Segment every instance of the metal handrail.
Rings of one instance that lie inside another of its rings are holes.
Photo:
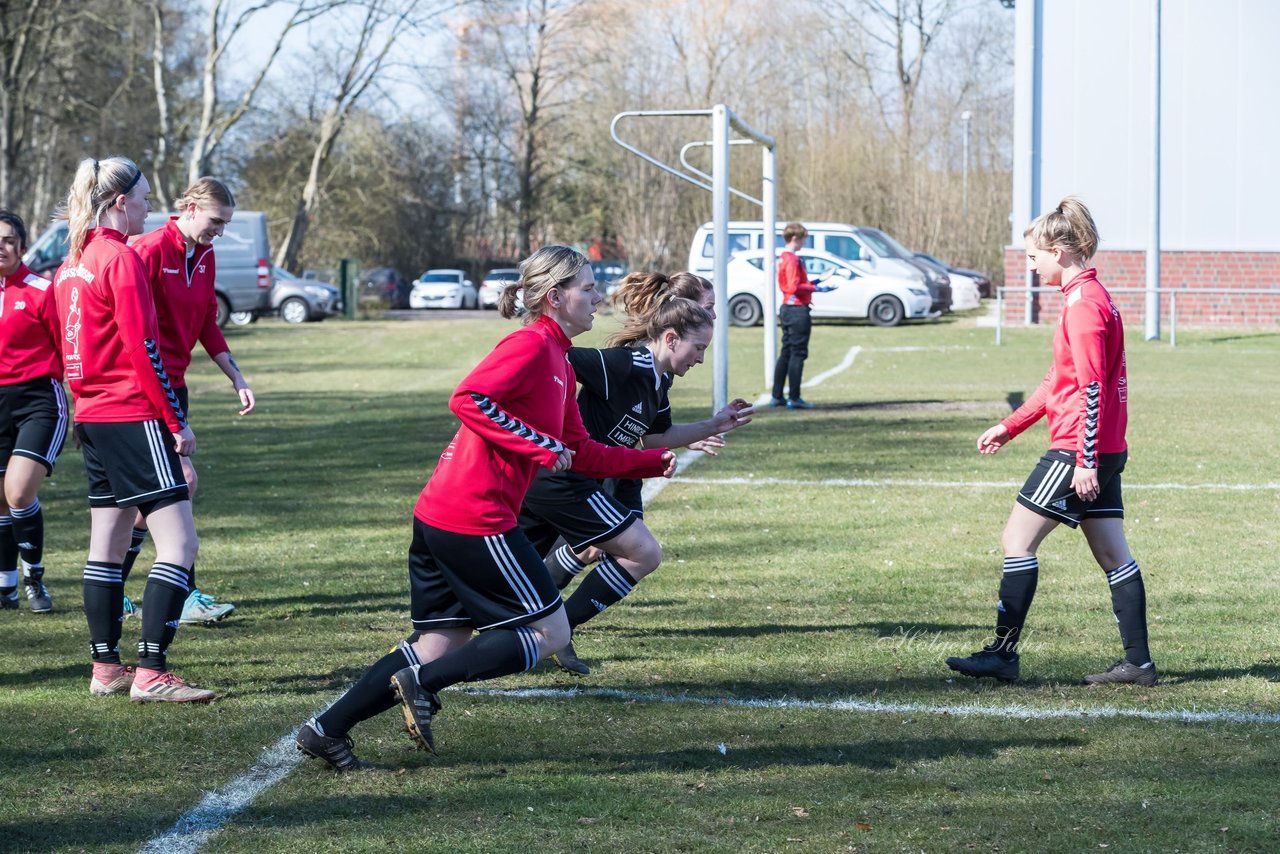
[[[1177,294],[1195,294],[1204,293],[1224,295],[1259,295],[1280,296],[1280,288],[1233,288],[1177,287],[1158,289],[1158,294],[1170,296],[1170,347],[1176,346],[1177,321]],[[999,286],[996,291],[996,345],[1000,346],[1002,342],[1005,292],[1050,293],[1061,293],[1061,288],[1052,286]],[[1151,289],[1144,287],[1107,287],[1108,293],[1148,293]]]

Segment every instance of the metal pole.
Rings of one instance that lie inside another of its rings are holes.
[[[996,346],[1002,345],[1002,332],[1004,312],[1004,286],[997,288],[996,305],[997,310],[996,327]]]
[[[1161,205],[1161,0],[1154,0],[1154,20],[1152,50],[1152,107],[1153,111],[1152,132],[1152,196],[1151,237],[1146,258],[1146,295],[1145,336],[1148,341],[1160,339],[1160,264],[1161,242],[1160,229]]]
[[[960,117],[963,129],[962,153],[962,209],[963,213],[967,218],[969,211],[969,155],[971,111],[965,110]]]
[[[1170,293],[1171,316],[1170,333],[1170,347],[1176,347],[1177,313],[1177,290],[1173,289]]]
[[[1030,178],[1030,214],[1033,219],[1041,213],[1041,172],[1043,69],[1043,0],[1034,0],[1031,4],[1032,57]],[[1037,284],[1029,267],[1024,276],[1026,288],[1024,321],[1028,326],[1035,321],[1035,308],[1033,287]]]
[[[713,411],[719,411],[727,402],[728,370],[728,333],[727,288],[729,191],[729,110],[724,104],[717,104],[711,110],[713,169],[712,206],[714,226],[714,255],[713,278],[717,305],[725,307],[724,311],[717,312],[713,335]]]
[[[764,321],[764,384],[766,388],[770,387],[777,355],[777,314],[776,310],[777,290],[777,255],[773,250],[774,236],[776,229],[776,158],[774,149],[769,145],[762,148],[762,231],[765,250],[763,259],[765,280]]]

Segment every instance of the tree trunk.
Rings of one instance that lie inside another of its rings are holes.
[[[152,186],[158,207],[168,211],[171,207],[172,196],[169,186],[168,163],[168,141],[171,131],[168,104],[168,96],[165,80],[165,51],[163,18],[160,3],[156,0],[152,5],[154,30],[153,73],[158,112],[157,138],[152,175]]]

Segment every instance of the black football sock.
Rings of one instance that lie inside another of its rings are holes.
[[[611,555],[606,555],[595,568],[579,585],[566,602],[566,613],[571,627],[576,627],[586,622],[613,604],[621,600],[631,592],[636,582],[626,571],[622,569]]]
[[[1131,663],[1139,666],[1148,665],[1151,661],[1148,643],[1145,587],[1137,560],[1131,560],[1127,563],[1106,573],[1111,592],[1113,608],[1125,653],[1125,658]]]
[[[1005,657],[1012,657],[1020,640],[1026,618],[1036,590],[1038,579],[1038,559],[1034,555],[1026,556],[1004,557],[1003,573],[999,591],[994,649]]]
[[[552,578],[558,589],[562,590],[570,584],[573,579],[586,568],[586,564],[579,560],[568,544],[562,544],[547,557],[545,563]]]
[[[92,657],[95,663],[121,664],[118,649],[122,629],[123,589],[120,565],[116,563],[90,561],[85,564],[83,576],[84,611],[88,622]]]
[[[144,589],[145,606],[143,610],[141,638],[138,644],[139,667],[164,672],[167,668],[167,650],[176,633],[183,606],[194,582],[193,571],[174,564],[156,562],[153,566]]]
[[[147,533],[147,529],[133,528],[131,535],[131,544],[126,553],[122,566],[122,577],[126,581],[142,548]]]
[[[332,737],[344,737],[358,723],[376,716],[395,706],[398,702],[390,684],[391,677],[402,668],[421,663],[409,641],[404,641],[394,650],[377,661],[367,669],[358,681],[327,710],[316,718],[324,735]]]
[[[18,559],[18,547],[12,532],[12,518],[6,514],[0,516],[0,594],[9,595],[15,591],[18,583],[17,563]]]
[[[515,629],[493,629],[480,633],[461,647],[421,667],[418,672],[418,680],[423,689],[435,693],[453,684],[491,679],[526,671],[535,666],[541,657],[537,633],[526,625]]]
[[[17,542],[21,559],[33,570],[24,574],[38,582],[44,573],[42,564],[44,535],[44,522],[40,502],[38,498],[26,508],[11,508],[13,537]]]

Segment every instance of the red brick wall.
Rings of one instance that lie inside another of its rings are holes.
[[[1280,252],[1163,252],[1161,256],[1161,289],[1186,288],[1243,288],[1280,290]],[[1198,294],[1179,294],[1177,300],[1178,326],[1243,325],[1268,325],[1280,322],[1280,294]],[[1101,282],[1109,288],[1146,287],[1145,251],[1101,251],[1093,260]],[[1144,323],[1145,295],[1140,293],[1120,293],[1112,295],[1129,328]],[[1022,286],[1027,257],[1021,249],[1007,248],[1005,254],[1005,283],[1011,286]],[[1007,323],[1021,325],[1025,317],[1024,292],[1006,293],[1005,319]],[[1039,293],[1039,316],[1041,321],[1056,322],[1060,301],[1055,293]],[[1172,298],[1166,293],[1161,298],[1162,329],[1168,322]]]

